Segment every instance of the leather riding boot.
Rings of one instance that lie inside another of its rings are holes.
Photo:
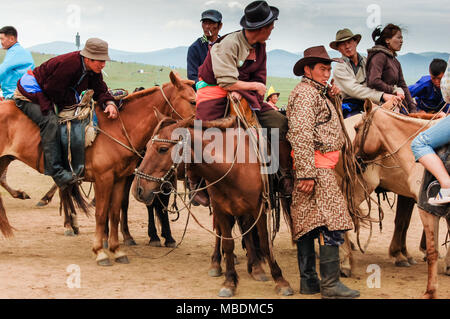
[[[290,197],[292,193],[293,189],[293,178],[292,169],[293,167],[291,153],[291,148],[290,143],[286,140],[279,140],[279,158],[281,178],[280,179],[280,186],[282,195],[286,197]]]
[[[298,263],[300,274],[300,294],[315,294],[320,292],[320,281],[317,274],[316,269],[316,257],[314,247],[314,239],[309,237],[304,238],[300,238],[297,242],[297,253]]]
[[[198,188],[201,187],[200,182],[201,182],[201,178],[193,173],[192,170],[188,170],[187,172],[189,184],[188,187],[191,192],[189,193],[189,197],[192,201],[191,202],[194,206],[198,206],[201,205],[206,207],[210,205],[210,202],[209,197],[206,191],[207,190],[201,190],[194,193],[193,191]],[[192,195],[194,198],[192,199]]]
[[[62,161],[62,157],[61,146],[59,142],[48,142],[43,145],[44,161],[45,174],[51,176],[59,188],[63,189],[74,182],[76,175],[71,172],[63,167]]]
[[[321,282],[320,282],[322,298],[325,299],[351,299],[359,297],[360,295],[359,291],[350,289],[339,280],[340,274],[339,246],[320,245],[320,266]]]

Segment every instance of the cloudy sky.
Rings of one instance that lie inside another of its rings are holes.
[[[240,29],[239,22],[243,14],[244,6],[252,1],[216,0],[72,0],[22,0],[10,1],[2,0],[0,19],[2,25],[13,25],[19,30],[19,40],[24,47],[55,41],[74,41],[76,32],[80,33],[82,42],[91,37],[99,37],[109,42],[110,47],[114,49],[137,52],[145,52],[159,49],[190,45],[201,34],[200,17],[202,11],[212,8],[222,11],[224,24],[222,34]],[[404,43],[401,53],[433,51],[450,52],[450,43],[448,35],[450,28],[450,0],[444,0],[333,0],[272,0],[267,3],[280,8],[280,15],[268,44],[268,49],[282,49],[293,52],[301,52],[308,47],[322,44],[327,46],[334,38],[337,30],[346,27],[363,36],[358,51],[363,51],[373,45],[370,35],[376,24],[395,23],[405,28]]]

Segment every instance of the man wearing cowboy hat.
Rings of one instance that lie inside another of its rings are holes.
[[[294,156],[295,176],[294,190],[292,194],[291,214],[293,240],[297,242],[297,254],[300,273],[300,294],[313,294],[321,292],[323,298],[355,298],[359,296],[359,292],[348,288],[339,281],[340,272],[339,245],[343,243],[343,232],[352,229],[352,220],[347,208],[346,202],[335,177],[334,168],[338,161],[340,151],[344,144],[344,134],[332,98],[341,93],[333,83],[329,88],[327,83],[331,74],[331,62],[339,62],[339,59],[331,59],[323,46],[317,46],[304,50],[304,57],[297,62],[294,67],[294,74],[303,77],[299,83],[290,94],[287,109],[287,115],[289,126],[287,137],[292,146]],[[321,281],[319,281],[315,268],[315,260],[314,241],[316,237],[320,237],[320,267]]]
[[[51,176],[59,187],[63,188],[79,179],[63,165],[61,139],[58,119],[54,109],[61,110],[65,107],[71,106],[80,102],[80,95],[82,91],[89,89],[94,90],[94,98],[110,119],[115,119],[118,114],[114,99],[108,92],[108,88],[103,79],[101,71],[105,66],[105,61],[110,61],[107,42],[97,38],[89,38],[82,50],[64,54],[50,59],[26,74],[20,79],[14,96],[16,104],[29,118],[39,126],[44,156],[44,173]]]
[[[203,32],[203,36],[199,38],[189,47],[187,57],[187,75],[188,79],[198,82],[198,67],[202,64],[205,59],[208,52],[211,47],[219,37],[219,33],[222,27],[222,15],[219,11],[210,9],[203,12],[201,16],[201,20]]]
[[[292,185],[290,173],[291,169],[290,158],[290,147],[285,137],[287,130],[287,120],[285,116],[272,108],[269,104],[264,102],[264,96],[266,92],[266,43],[274,27],[274,21],[278,19],[279,11],[276,7],[269,6],[266,1],[255,1],[246,6],[240,23],[243,29],[224,36],[217,41],[211,49],[199,70],[199,81],[197,85],[197,99],[196,118],[202,120],[212,120],[224,117],[227,105],[228,93],[234,100],[239,101],[244,98],[255,112],[262,127],[279,129],[280,142],[279,146],[280,170],[283,177],[281,182],[282,186],[282,191],[286,196],[290,196]]]
[[[356,48],[361,39],[361,34],[353,34],[351,30],[346,28],[336,32],[336,40],[331,42],[329,45],[332,49],[339,51],[342,55],[343,63],[338,64],[333,71],[333,76],[335,83],[339,88],[343,97],[343,112],[345,118],[359,113],[363,111],[363,105],[366,98],[370,99],[374,103],[379,104],[395,98],[395,96],[367,87],[366,82],[366,64],[367,58],[359,54]]]
[[[268,90],[267,95],[266,102],[270,105],[271,105],[274,110],[278,110],[278,108],[276,105],[277,102],[280,94],[279,92],[275,92],[275,90],[272,85]]]

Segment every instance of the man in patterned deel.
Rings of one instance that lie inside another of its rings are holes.
[[[323,298],[359,298],[359,291],[349,289],[339,280],[340,272],[339,245],[343,243],[343,233],[353,228],[352,220],[347,208],[346,202],[335,177],[334,168],[338,161],[340,151],[344,144],[344,135],[333,100],[341,91],[334,85],[328,86],[331,70],[331,62],[341,62],[337,59],[330,59],[323,45],[306,49],[303,56],[294,66],[294,74],[303,78],[290,94],[287,108],[288,130],[287,138],[292,146],[295,170],[295,179],[291,210],[293,240],[297,242],[298,261],[300,273],[300,294],[313,294],[321,292]],[[319,238],[320,250],[320,282],[316,272],[314,242],[314,238]]]

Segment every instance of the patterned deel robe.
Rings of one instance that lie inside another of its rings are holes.
[[[321,92],[326,88],[319,83],[303,77],[301,81],[290,94],[287,109],[287,114],[289,130],[287,136],[293,150],[294,156],[295,175],[296,179],[293,192],[291,210],[293,226],[293,240],[297,240],[302,236],[321,226],[326,226],[329,231],[353,229],[352,220],[347,208],[347,204],[338,184],[333,169],[316,168],[314,151],[318,150],[323,154],[329,152],[342,150],[344,142],[344,137],[337,113],[331,101]],[[301,179],[315,179],[314,190],[310,195],[299,191],[297,186]]]

